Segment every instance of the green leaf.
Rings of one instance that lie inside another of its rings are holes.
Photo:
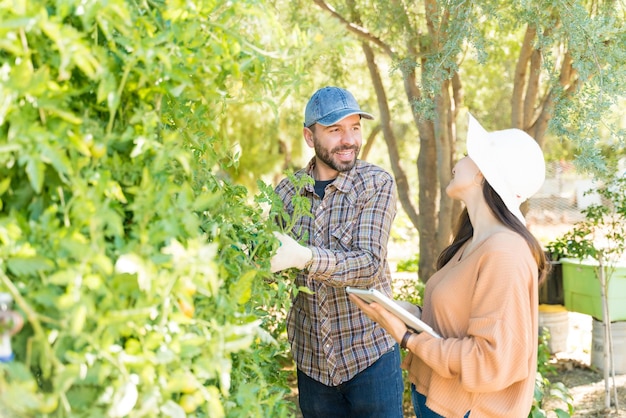
[[[28,90],[31,81],[33,76],[33,70],[32,63],[27,59],[19,60],[19,64],[15,65],[12,70],[11,75],[11,87],[17,90]]]
[[[161,406],[160,411],[163,416],[173,418],[186,418],[186,414],[182,407],[174,402],[170,400],[168,400]]]
[[[44,178],[45,166],[41,160],[37,157],[33,156],[27,156],[26,170],[31,186],[36,193],[41,193],[43,188]]]
[[[19,277],[33,276],[37,274],[52,270],[54,267],[54,263],[46,258],[41,256],[34,256],[32,257],[12,257],[7,260],[7,265],[11,273]]]
[[[0,196],[4,194],[7,190],[11,183],[11,177],[6,177],[0,181]]]
[[[63,391],[64,391],[71,387],[74,382],[80,378],[81,373],[79,364],[67,364],[55,377],[55,383],[56,387]]]
[[[98,103],[102,103],[108,100],[109,96],[117,94],[117,84],[114,75],[108,72],[101,78],[101,79],[98,85],[96,99]]]
[[[50,147],[48,144],[42,144],[41,148],[42,154],[51,164],[55,168],[58,173],[60,178],[65,180],[67,175],[72,175],[73,171],[69,160],[66,155],[57,148]]]
[[[63,120],[72,124],[78,125],[82,123],[82,119],[71,112],[61,109],[57,107],[42,106],[42,110],[43,109],[50,114],[58,117]]]
[[[230,294],[237,295],[236,298],[238,304],[244,304],[249,301],[252,293],[252,287],[254,279],[257,273],[256,270],[250,270],[245,273],[235,282],[230,286]]]
[[[568,412],[563,410],[559,408],[558,408],[554,410],[558,418],[570,418],[571,416]]]
[[[0,147],[0,154],[6,153],[17,152],[22,151],[22,147],[18,144],[12,143],[10,144],[1,144]]]
[[[69,270],[58,270],[46,278],[47,282],[53,284],[61,286],[65,286],[70,284],[76,280],[77,273],[73,271]]]

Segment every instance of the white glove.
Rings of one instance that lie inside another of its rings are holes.
[[[271,272],[275,273],[279,271],[294,267],[301,270],[305,268],[306,264],[312,259],[313,255],[310,249],[300,244],[288,235],[278,232],[274,232],[274,234],[281,244],[274,255],[271,260]]]

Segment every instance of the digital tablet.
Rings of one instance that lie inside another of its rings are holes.
[[[346,292],[350,294],[355,294],[367,303],[377,302],[402,320],[410,328],[418,332],[426,332],[434,337],[441,338],[431,327],[402,307],[395,301],[376,289],[363,289],[351,287],[346,287]]]

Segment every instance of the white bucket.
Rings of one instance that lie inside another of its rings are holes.
[[[626,350],[623,349],[626,345],[626,321],[616,321],[611,323],[611,327],[613,352],[613,363],[616,374],[626,374]],[[601,370],[604,370],[604,324],[594,318],[592,328],[591,364]]]
[[[540,305],[539,308],[538,324],[540,328],[540,333],[542,328],[547,328],[550,334],[549,345],[550,352],[553,354],[559,352],[567,351],[567,341],[569,329],[569,324],[568,311],[561,305]]]

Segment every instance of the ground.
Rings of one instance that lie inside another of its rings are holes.
[[[615,381],[617,390],[619,410],[613,406],[607,410],[605,407],[605,382],[602,373],[589,367],[587,364],[571,361],[561,359],[557,364],[559,371],[557,375],[550,378],[554,382],[562,382],[568,388],[573,399],[573,403],[575,410],[572,417],[579,418],[595,417],[618,418],[626,417],[626,375],[617,375]],[[550,405],[557,406],[556,403],[549,403],[547,408],[549,411]],[[613,393],[613,386],[611,382],[610,393]]]
[[[605,382],[603,372],[591,365],[592,325],[592,318],[587,315],[573,312],[568,312],[568,318],[569,324],[567,338],[566,350],[554,354],[553,359],[557,371],[556,375],[548,377],[551,382],[562,382],[569,390],[575,410],[572,417],[577,418],[599,417],[614,418],[626,418],[626,374],[619,374],[615,376],[615,383],[610,379],[610,391],[611,395],[616,387],[619,410],[613,406],[607,410],[605,406]],[[550,402],[547,406],[546,410],[555,409],[552,407],[563,407],[564,403]],[[623,344],[617,344],[613,347],[616,353],[623,353]],[[548,416],[557,416],[550,413]]]

